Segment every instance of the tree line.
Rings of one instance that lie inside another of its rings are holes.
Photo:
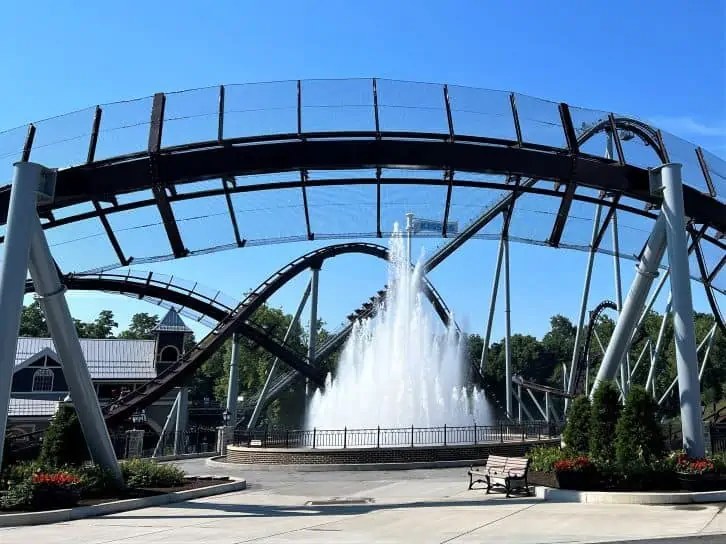
[[[563,389],[563,367],[569,368],[572,357],[576,328],[569,318],[559,314],[550,318],[550,330],[539,339],[529,334],[513,333],[510,339],[513,374],[517,374],[528,380]],[[223,403],[226,399],[231,349],[230,339],[196,371],[189,385],[191,399],[215,399]],[[239,394],[249,400],[261,390],[275,357],[244,337],[240,346],[239,369]],[[702,382],[702,399],[705,404],[715,404],[724,399],[726,379],[726,340],[717,328]],[[298,379],[291,383],[286,392],[270,406],[265,418],[270,424],[294,426],[302,423],[305,405],[304,380]],[[504,338],[489,345],[486,369],[482,371],[488,390],[500,406],[504,405],[505,357]],[[676,375],[673,321],[669,319],[665,329],[663,345],[656,367],[656,392],[660,397]],[[266,329],[281,342],[293,318],[278,308],[262,306],[251,319]],[[112,338],[114,329],[118,326],[111,310],[103,310],[93,322],[75,321],[79,336],[86,338]],[[152,329],[159,323],[159,316],[138,312],[132,318],[130,325],[118,334],[117,338],[138,339],[153,338]],[[39,305],[36,301],[23,309],[20,332],[22,336],[48,336],[47,326]],[[630,359],[633,367],[649,338],[655,343],[664,316],[652,310],[644,321],[645,334],[630,348]],[[302,355],[306,355],[308,338],[306,329],[298,323],[288,334],[287,346]],[[468,364],[479,366],[483,343],[480,334],[470,334],[466,337]],[[605,348],[616,324],[609,315],[602,315],[594,327]],[[703,339],[714,323],[713,315],[697,312],[694,316],[698,343]],[[596,375],[602,356],[598,341],[593,340],[590,349],[590,384]],[[651,360],[647,353],[632,376],[632,383],[645,384]],[[677,387],[664,404],[663,408],[674,415],[678,412]],[[323,322],[318,321],[318,339],[321,344],[330,334]],[[335,354],[321,364],[334,374],[337,358]],[[190,346],[196,341],[192,336],[186,340]],[[278,372],[286,370],[286,366],[280,363]],[[699,354],[699,363],[703,356],[703,349]],[[474,372],[470,377],[474,386]]]

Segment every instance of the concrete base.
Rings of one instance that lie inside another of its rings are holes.
[[[480,466],[484,464],[485,459],[442,461],[396,463],[373,463],[351,464],[245,464],[226,461],[226,457],[219,456],[208,458],[206,463],[210,468],[221,467],[233,467],[237,469],[255,471],[282,471],[305,472],[348,471],[375,471],[453,468],[461,467]]]
[[[609,492],[581,491],[536,487],[536,497],[546,501],[555,502],[566,502],[600,504],[626,504],[649,505],[671,505],[705,503],[726,502],[726,491],[698,492]]]
[[[49,511],[0,514],[0,527],[8,527],[54,523],[113,514],[149,507],[175,503],[237,491],[246,490],[246,479],[231,479],[233,480],[222,483],[209,482],[211,486],[149,497],[116,501],[91,506],[79,507]]]

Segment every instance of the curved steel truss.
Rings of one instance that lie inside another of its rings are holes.
[[[317,384],[323,385],[325,377],[319,369],[251,320],[254,313],[282,286],[308,268],[319,268],[325,260],[341,255],[354,253],[370,255],[382,259],[388,259],[388,249],[380,245],[364,243],[351,243],[328,246],[306,254],[279,270],[248,295],[231,313],[223,304],[193,291],[184,289],[169,283],[165,285],[152,280],[151,273],[146,279],[135,276],[121,276],[116,274],[96,275],[71,274],[64,277],[66,287],[73,290],[93,290],[115,292],[162,300],[185,307],[218,321],[218,325],[177,363],[151,381],[106,409],[106,420],[112,423],[124,418],[134,411],[150,404],[174,387],[182,383],[235,332],[244,335]],[[448,309],[430,282],[426,280],[423,285],[423,293],[429,299],[437,314],[447,324],[450,317]],[[365,313],[354,317],[369,316],[376,308],[372,301],[365,305]],[[328,356],[333,351],[328,347],[326,353],[320,352],[318,359]],[[33,282],[27,282],[25,292],[33,292]]]

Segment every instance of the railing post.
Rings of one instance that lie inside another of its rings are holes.
[[[444,428],[444,446],[447,446],[447,426],[445,423]]]
[[[473,442],[475,446],[477,443],[477,427],[475,423],[473,428],[474,430],[474,438]]]
[[[265,429],[263,437],[263,443],[264,447],[267,447],[268,445],[268,433],[269,425],[265,427]]]
[[[285,442],[285,447],[288,448],[289,448],[289,429],[286,429]]]
[[[347,426],[344,427],[344,432],[343,449],[346,449],[347,443]]]
[[[316,443],[316,428],[314,428],[313,431],[313,436],[312,449],[315,449]]]
[[[500,423],[500,442],[503,443],[504,441],[504,425],[501,421]]]
[[[413,449],[414,445],[414,427],[412,424],[411,429],[411,446]]]
[[[380,426],[378,426],[377,429],[377,439],[376,448],[380,448]]]

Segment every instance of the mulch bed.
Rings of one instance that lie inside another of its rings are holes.
[[[168,488],[129,488],[116,492],[111,496],[88,498],[84,498],[80,500],[75,507],[92,506],[116,501],[148,497],[166,494],[176,492],[185,491],[207,487],[229,482],[229,478],[188,478],[185,484],[181,486]],[[7,514],[37,511],[38,510],[0,510],[0,515]],[[61,509],[59,508],[48,508],[43,511]]]

